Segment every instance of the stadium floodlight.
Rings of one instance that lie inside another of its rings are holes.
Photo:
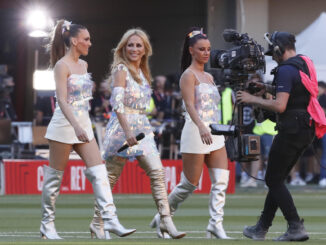
[[[47,30],[53,27],[53,20],[48,16],[47,12],[41,9],[36,9],[32,10],[28,13],[26,21],[26,25],[30,28],[29,36],[34,37],[45,37],[48,35]]]
[[[29,32],[29,36],[32,37],[36,37],[34,38],[41,37],[47,37],[48,35],[48,33],[44,31],[40,30],[36,30]]]
[[[35,70],[33,76],[33,86],[34,90],[44,90],[51,91],[55,90],[55,86],[54,75],[52,70]]]

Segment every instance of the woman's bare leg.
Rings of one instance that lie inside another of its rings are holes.
[[[196,186],[198,185],[202,172],[203,168],[204,160],[205,155],[203,154],[182,153],[183,167],[183,172],[188,181],[193,185]]]
[[[75,144],[74,147],[73,147],[76,152],[82,159],[85,163],[88,169],[89,168],[103,163],[103,161],[100,154],[99,148],[95,139],[94,137],[89,143],[87,143]]]

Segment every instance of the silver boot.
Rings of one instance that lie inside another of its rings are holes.
[[[229,177],[229,171],[224,169],[214,168],[208,168],[209,173],[211,181],[211,188],[209,206],[210,219],[207,228],[207,238],[211,238],[214,236],[221,239],[232,239],[226,235],[222,222],[223,222],[224,211],[223,208],[225,204],[225,193],[228,185]]]
[[[96,201],[94,203],[94,213],[93,218],[89,226],[92,238],[95,237],[99,239],[105,239],[109,236],[105,233],[104,228],[104,224],[98,207]],[[110,184],[111,190],[113,189],[122,171],[125,164],[125,160],[119,160],[118,158],[114,157],[107,161],[106,162],[106,166],[109,180]]]
[[[107,172],[104,164],[101,164],[85,169],[85,174],[88,179],[92,184],[96,202],[101,214],[103,220],[104,226],[104,231],[109,231],[105,233],[106,239],[110,239],[109,232],[111,232],[121,237],[129,235],[136,231],[136,229],[127,229],[123,227],[120,223],[116,214],[116,209],[114,204],[111,190],[108,177],[107,176]]]
[[[42,217],[40,229],[41,237],[44,239],[63,239],[57,234],[54,222],[55,220],[55,203],[57,198],[59,194],[62,178],[64,172],[52,168],[44,165],[43,170],[44,168],[44,181],[43,186],[41,203],[42,209]]]
[[[110,239],[110,235],[105,233],[107,233],[107,231],[104,231],[104,223],[99,210],[95,201],[95,206],[96,206],[94,215],[89,227],[91,235],[91,238],[106,239]]]
[[[172,220],[171,215],[165,184],[165,171],[162,165],[159,155],[148,155],[144,156],[138,157],[139,165],[145,170],[146,174],[150,177],[152,193],[154,199],[158,210],[158,214],[156,215],[151,223],[151,227],[157,229],[157,234],[159,238],[169,238],[178,239],[183,237],[187,234],[183,232],[178,232]]]
[[[180,181],[178,184],[172,191],[168,196],[168,200],[170,207],[171,215],[173,216],[179,205],[193,193],[197,187],[190,183],[182,171]],[[159,226],[160,222],[160,215],[158,212],[154,217],[150,225],[151,228],[156,228],[158,237],[162,238],[163,236],[167,239],[167,235],[161,233],[160,230]]]

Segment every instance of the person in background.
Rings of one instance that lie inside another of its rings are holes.
[[[100,84],[97,90],[94,91],[94,98],[92,102],[91,100],[91,109],[90,113],[93,118],[97,118],[101,120],[109,120],[111,113],[112,108],[111,107],[109,101],[109,99],[111,95],[111,89],[110,91],[108,80],[103,80]]]
[[[152,97],[154,101],[155,106],[157,111],[157,114],[156,119],[161,122],[162,122],[164,118],[164,114],[166,105],[165,86],[167,78],[166,77],[162,75],[159,75],[154,78],[154,84]]]
[[[259,177],[259,171],[264,171],[265,162],[267,162],[269,153],[273,139],[273,136],[277,134],[275,130],[276,123],[268,119],[264,120],[260,118],[256,118],[260,116],[254,113],[255,117],[254,125],[252,129],[252,133],[260,136],[260,144],[261,154],[257,158],[257,160],[253,161],[248,164],[250,168],[250,175],[255,178],[250,177],[244,182],[239,185],[242,187],[257,187],[258,185],[256,178],[262,179],[264,178],[261,172]],[[262,76],[260,73],[256,73],[249,78],[248,85],[251,83],[262,83]],[[272,95],[266,92],[263,96],[267,99],[272,99]]]
[[[8,70],[8,66],[6,65],[0,65],[0,118],[9,119],[14,122],[17,118],[16,112],[13,105],[11,97],[11,92],[12,94],[15,84],[13,79],[14,78],[7,74]]]
[[[48,95],[44,96],[38,96],[36,101],[35,110],[35,125],[39,126],[43,126],[48,125],[54,112],[55,108],[55,99],[53,95]]]

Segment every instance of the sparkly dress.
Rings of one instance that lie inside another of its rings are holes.
[[[73,114],[81,127],[86,131],[89,140],[93,140],[94,136],[90,119],[89,114],[90,107],[89,102],[92,98],[92,90],[93,84],[89,72],[84,74],[72,74],[68,77],[67,84],[67,102],[69,105]],[[79,141],[75,133],[74,129],[64,115],[57,102],[56,107],[54,113],[48,126],[45,138],[56,141],[68,144],[84,143],[85,142]]]
[[[104,151],[103,154],[103,158],[107,160],[115,155],[126,158],[133,158],[137,156],[152,154],[159,154],[155,143],[153,131],[145,112],[147,108],[149,108],[152,91],[147,81],[142,72],[140,73],[140,77],[142,80],[142,84],[138,84],[133,78],[125,65],[119,64],[112,73],[121,70],[127,71],[126,82],[126,87],[114,87],[110,100],[113,110],[120,113],[123,113],[128,123],[130,128],[136,137],[139,133],[145,133],[145,139],[140,140],[138,144],[128,148],[120,153],[117,153],[118,149],[124,144],[126,143],[126,139],[125,134],[119,122],[115,112],[112,113],[110,120],[107,126],[103,144]]]
[[[213,123],[219,123],[219,113],[218,106],[220,99],[220,95],[217,88],[214,84],[205,83],[200,81],[195,73],[192,70],[199,84],[195,86],[195,108],[202,122],[207,126],[209,131],[210,131],[209,125]],[[225,139],[223,135],[211,135],[214,142],[210,145],[203,144],[201,139],[198,127],[192,120],[188,112],[186,110],[184,114],[186,122],[182,131],[181,139],[180,152],[184,153],[207,154],[223,147]]]

